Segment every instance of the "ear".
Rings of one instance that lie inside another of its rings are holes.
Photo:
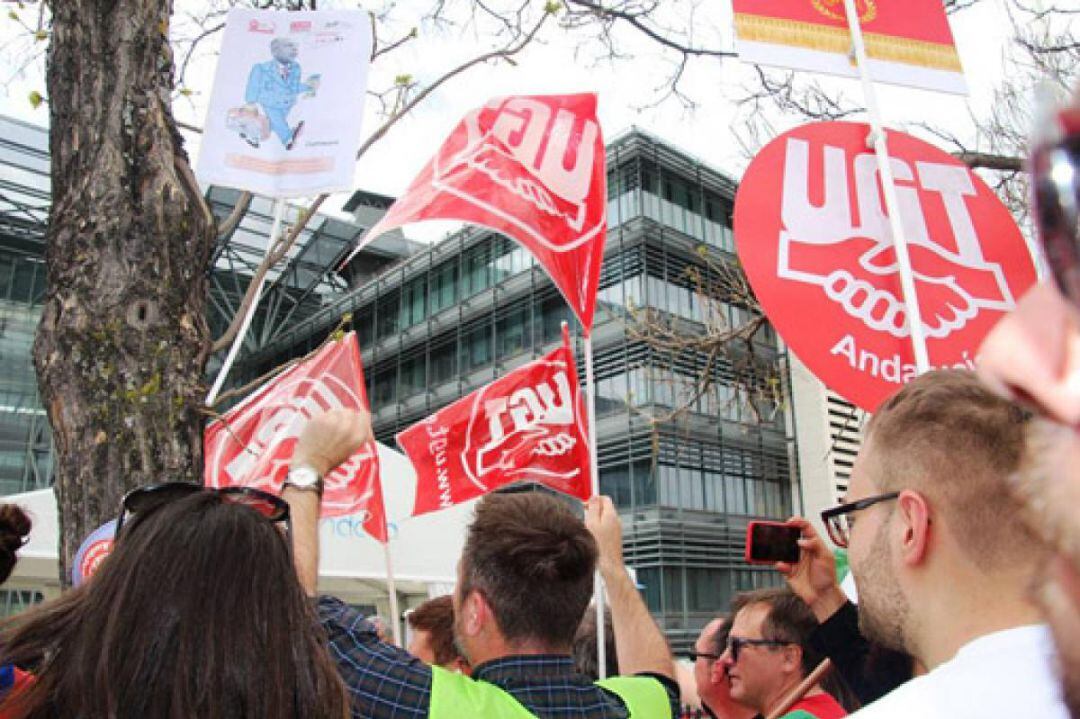
[[[897,519],[901,533],[900,546],[900,560],[910,566],[917,566],[926,560],[929,549],[931,525],[931,510],[928,500],[921,494],[913,490],[903,490],[897,499]]]
[[[727,666],[722,660],[716,660],[712,662],[709,674],[709,679],[712,684],[720,684],[726,681],[727,677]]]
[[[467,636],[478,636],[490,622],[493,617],[490,606],[482,593],[474,589],[463,599],[461,607],[463,615],[461,625],[464,629]]]
[[[792,644],[782,647],[784,662],[784,669],[789,672],[796,673],[801,675],[802,669],[802,657],[803,651],[801,646]]]

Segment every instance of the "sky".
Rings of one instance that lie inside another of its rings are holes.
[[[748,163],[747,151],[736,141],[730,128],[736,113],[731,99],[754,72],[733,58],[693,60],[683,84],[699,105],[690,112],[673,99],[649,109],[638,109],[659,97],[656,91],[669,67],[656,45],[624,31],[629,57],[614,62],[594,61],[595,48],[581,48],[581,34],[572,35],[551,26],[543,43],[528,48],[511,66],[504,63],[476,68],[446,84],[357,162],[355,187],[389,195],[400,194],[464,113],[497,95],[599,92],[599,113],[604,136],[610,139],[633,125],[649,131],[736,178]],[[1001,0],[987,0],[952,17],[951,24],[971,94],[965,97],[878,84],[878,99],[886,125],[909,130],[914,122],[924,122],[949,129],[962,139],[972,137],[971,116],[983,115],[993,99],[993,89],[1009,72],[1003,56],[1010,29]],[[43,125],[47,123],[46,107],[32,108],[27,98],[34,89],[44,94],[43,61],[25,61],[45,43],[29,41],[20,23],[7,17],[0,32],[0,112]],[[422,81],[436,77],[457,62],[476,53],[483,39],[453,30],[443,32],[421,22],[418,39],[380,61],[372,68],[370,90],[398,74],[408,73]],[[217,32],[200,45],[189,72],[191,96],[177,98],[173,111],[180,122],[202,126],[221,35]],[[709,1],[709,16],[698,16],[694,32],[729,49],[733,45],[729,4]],[[207,5],[223,5],[225,0],[176,0],[173,33],[194,34],[188,15],[201,15]],[[450,226],[436,224],[412,226],[406,234],[429,241],[443,235]],[[856,80],[825,78],[826,85],[858,98],[862,94]],[[417,8],[431,6],[431,0],[399,0],[394,11],[405,15]],[[15,3],[5,2],[3,7],[17,10],[23,23],[33,26],[38,12],[32,4],[19,11]],[[369,102],[365,112],[364,137],[379,124],[375,103]],[[768,119],[778,133],[800,122],[796,117],[772,116]],[[356,2],[321,0],[319,8],[356,8]],[[198,153],[198,134],[187,132],[188,148],[193,157]],[[348,196],[342,192],[326,205],[338,208]],[[408,18],[397,30],[408,30]]]

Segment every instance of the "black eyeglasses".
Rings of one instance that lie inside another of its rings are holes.
[[[726,643],[727,651],[731,653],[732,662],[737,663],[741,650],[747,646],[784,646],[793,644],[795,643],[783,640],[763,639],[754,639],[739,637],[729,637]]]
[[[236,487],[214,488],[183,482],[168,482],[134,489],[126,494],[122,500],[114,535],[118,541],[127,514],[139,514],[154,510],[164,505],[199,492],[214,492],[225,502],[241,505],[253,510],[272,522],[284,522],[291,537],[291,524],[288,504],[280,498],[267,492],[249,487]]]
[[[698,658],[702,658],[714,661],[719,659],[720,655],[704,652],[698,652],[695,650],[689,650],[685,655],[694,663]]]
[[[1080,304],[1080,108],[1068,107],[1053,115],[1048,112],[1044,127],[1040,127],[1029,160],[1033,213],[1038,236],[1055,280],[1064,295],[1074,303]]]
[[[820,515],[831,539],[838,548],[847,548],[855,519],[850,515],[879,503],[895,499],[900,495],[900,491],[896,491],[862,499],[857,501],[846,503],[830,509],[822,511]]]

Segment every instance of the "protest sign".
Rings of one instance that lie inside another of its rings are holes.
[[[234,9],[229,12],[199,152],[197,175],[202,182],[238,188],[274,198],[298,197],[352,189],[356,155],[358,151],[372,37],[367,14],[357,11],[285,11]]]
[[[771,141],[752,161],[737,192],[733,227],[739,256],[762,307],[786,343],[817,377],[851,402],[870,411],[915,374],[909,327],[901,293],[897,261],[882,198],[876,157],[866,146],[867,125],[828,121],[800,126]],[[933,367],[974,367],[974,354],[982,338],[1035,280],[1035,267],[1019,228],[995,194],[965,165],[944,152],[907,134],[888,132],[891,167],[910,257],[930,363]]]
[[[429,219],[458,220],[491,228],[518,241],[533,254],[550,275],[587,332],[592,326],[606,231],[606,180],[605,151],[596,113],[595,94],[545,96],[518,96],[498,98],[467,114],[405,192],[360,243],[355,252],[382,233],[411,222]]]
[[[843,0],[733,0],[737,50],[740,59],[748,62],[853,77],[858,77],[858,69],[852,61],[852,40]],[[871,78],[876,81],[961,94],[967,92],[958,55],[941,0],[905,0],[899,3],[880,0],[856,0],[855,4],[868,56],[868,67]]]
[[[349,332],[342,340],[329,343],[312,357],[290,368],[267,383],[208,427],[205,434],[206,483],[210,487],[249,486],[279,494],[288,472],[290,458],[303,427],[312,417],[332,409],[369,409],[356,335]],[[373,439],[324,478],[322,517],[362,514],[365,531],[385,543],[387,534],[376,446]]]
[[[565,340],[563,346],[479,389],[397,435],[397,441],[413,463],[418,477],[414,515],[448,508],[514,481],[534,481],[584,500],[591,495],[588,445],[583,406],[572,352]]]

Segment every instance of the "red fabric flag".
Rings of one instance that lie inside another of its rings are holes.
[[[329,343],[314,356],[290,368],[262,386],[240,404],[209,425],[205,434],[206,486],[251,486],[276,494],[280,493],[296,442],[306,422],[312,417],[334,408],[367,409],[368,405],[358,344],[354,333],[349,333],[340,341]],[[331,517],[364,514],[363,526],[370,535],[382,543],[388,541],[376,443],[372,440],[325,478],[322,515]]]
[[[592,326],[606,231],[606,178],[605,151],[596,112],[596,94],[546,96],[517,96],[497,98],[467,114],[405,192],[364,238],[353,254],[380,234],[403,225],[425,219],[458,220],[487,227],[513,238],[529,250],[547,271],[588,333]]]
[[[590,465],[585,414],[573,357],[564,334],[564,346],[483,387],[398,434],[396,439],[414,465],[418,481],[413,515],[448,508],[515,481],[535,481],[584,500],[591,495]]]

